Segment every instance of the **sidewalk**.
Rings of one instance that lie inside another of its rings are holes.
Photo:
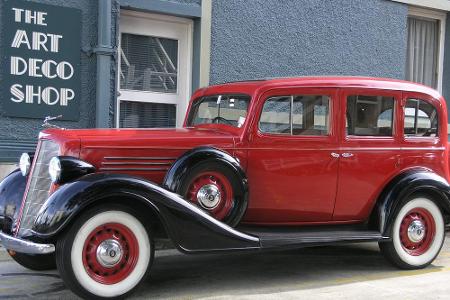
[[[7,261],[11,259],[9,255],[6,251],[6,249],[1,246],[0,247],[0,262],[5,261]]]

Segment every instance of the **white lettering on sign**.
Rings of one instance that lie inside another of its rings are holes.
[[[36,103],[39,104],[43,103],[51,106],[59,104],[61,106],[67,106],[70,100],[74,99],[75,95],[74,90],[66,88],[62,88],[58,89],[54,87],[47,87],[43,88],[40,86],[26,85],[25,87],[20,84],[15,84],[10,87],[10,92],[13,97],[9,98],[14,102],[19,103],[24,102],[30,104]]]
[[[17,56],[10,56],[10,74],[16,76],[26,76],[34,78],[42,77],[52,80],[70,80],[74,75],[74,68],[72,64],[66,61],[56,61],[52,59],[29,58],[25,58]],[[50,86],[45,87],[38,85],[31,85],[15,83],[10,86],[10,100],[15,103],[36,104],[43,104],[51,106],[57,105],[65,107],[75,98],[75,91],[69,88],[57,88]],[[58,53],[63,39],[62,35],[53,33],[34,31],[28,31],[20,28],[17,29],[11,42],[11,48],[31,50],[39,52]],[[12,8],[15,22],[43,26],[47,26],[47,12],[30,10],[19,8]]]
[[[69,62],[63,61],[58,63],[52,60],[48,60],[44,61],[41,59],[30,58],[26,61],[24,58],[12,56],[10,62],[10,73],[13,75],[23,75],[27,73],[29,77],[45,77],[49,79],[60,78],[58,79],[66,80],[70,79],[74,75],[74,71],[73,67]]]
[[[14,12],[14,18],[15,22],[24,22],[28,24],[32,24],[46,26],[45,19],[47,13],[45,12],[26,10],[18,8],[11,8]]]
[[[31,43],[26,31],[24,30],[18,29],[15,35],[11,44],[11,47],[16,48],[20,48],[24,45],[27,49],[32,50],[36,50],[38,51],[43,50],[46,52],[50,51],[55,53],[59,52],[59,41],[64,37],[61,35],[38,32],[32,32],[31,37]]]

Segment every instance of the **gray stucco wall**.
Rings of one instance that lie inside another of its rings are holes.
[[[405,62],[407,5],[383,0],[352,0],[330,1],[311,0],[295,1],[265,0],[244,1],[238,0],[213,0],[212,5],[212,35],[210,80],[212,84],[229,81],[281,76],[322,75],[356,75],[404,78],[404,66]]]
[[[80,128],[93,127],[95,123],[95,100],[96,68],[96,61],[95,56],[86,54],[83,50],[89,50],[92,46],[96,45],[97,37],[97,1],[87,0],[79,0],[75,1],[65,0],[40,0],[36,2],[61,6],[77,8],[82,11],[82,26],[80,52],[81,62],[81,81],[80,118],[78,122],[53,122],[59,126],[71,128]],[[5,117],[0,103],[0,161],[11,160],[16,160],[17,152],[33,149],[39,132],[42,128],[43,120]],[[2,24],[1,16],[2,12],[2,1],[0,1],[0,24]],[[4,28],[0,25],[0,36],[4,36],[3,32]],[[7,42],[0,38],[0,44]],[[2,82],[1,74],[0,76],[0,82]]]

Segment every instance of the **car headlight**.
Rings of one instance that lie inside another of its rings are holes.
[[[52,182],[56,183],[60,180],[61,176],[61,170],[62,172],[61,163],[59,157],[54,157],[50,160],[48,169]]]
[[[22,153],[22,154],[19,161],[19,167],[21,172],[23,176],[27,176],[29,173],[31,165],[31,159],[29,154],[27,153]]]

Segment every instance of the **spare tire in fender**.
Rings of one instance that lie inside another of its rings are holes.
[[[242,218],[246,210],[248,193],[246,183],[232,168],[222,161],[214,159],[207,159],[197,163],[184,174],[183,178],[175,191],[188,201],[198,206],[212,216],[232,227],[236,226]]]

